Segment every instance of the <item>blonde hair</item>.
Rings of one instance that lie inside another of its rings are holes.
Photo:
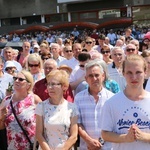
[[[60,83],[64,86],[68,88],[69,86],[69,76],[66,71],[62,70],[52,70],[46,77],[47,83],[49,79],[50,81],[51,78],[55,78],[55,79],[59,80]]]
[[[122,69],[123,74],[125,70],[125,66],[127,62],[133,62],[137,61],[138,62],[142,62],[143,63],[143,67],[144,71],[147,71],[147,64],[144,58],[141,56],[137,54],[132,54],[128,56],[127,56],[125,60],[124,61],[123,60]]]
[[[40,58],[39,54],[35,53],[31,54],[30,54],[27,59],[26,64],[26,69],[29,70],[29,61],[36,61],[40,64],[39,65],[41,71],[43,69],[43,65],[41,57]]]
[[[28,93],[32,93],[33,85],[34,87],[34,80],[32,75],[29,71],[25,70],[22,70],[20,73],[24,75],[26,79],[27,82],[30,83],[30,88],[28,89]]]

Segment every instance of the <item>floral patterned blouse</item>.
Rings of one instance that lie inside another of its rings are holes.
[[[34,140],[35,130],[35,109],[36,105],[34,103],[34,95],[32,94],[28,94],[28,96],[24,99],[18,102],[14,102],[13,105],[14,110],[15,108],[16,115],[22,126],[27,132],[27,134],[33,144]],[[30,145],[27,139],[17,122],[12,112],[12,110],[10,104],[11,97],[10,97],[6,99],[8,106],[7,104],[8,111],[8,115],[7,113],[5,124],[7,132],[8,148],[8,150],[29,150],[29,147]],[[13,103],[13,98],[12,101]]]
[[[36,114],[40,116],[44,116],[44,137],[51,149],[56,150],[61,150],[66,140],[68,139],[69,135],[70,123],[71,125],[70,118],[71,118],[78,115],[78,111],[76,105],[65,100],[62,104],[58,105],[54,105],[50,104],[49,99],[46,100],[38,104],[36,108]]]

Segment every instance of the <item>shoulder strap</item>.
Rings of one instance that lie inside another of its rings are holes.
[[[12,110],[12,111],[17,122],[23,132],[27,139],[30,144],[31,146],[32,144],[27,134],[27,133],[23,128],[16,115],[15,110],[13,107],[12,103],[12,99],[10,102],[10,103]]]

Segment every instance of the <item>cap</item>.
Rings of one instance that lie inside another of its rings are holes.
[[[10,67],[16,67],[13,61],[6,61],[5,66],[5,68]]]
[[[32,47],[35,48],[39,48],[39,45],[36,44]]]
[[[57,69],[61,70],[65,69],[69,71],[70,74],[72,72],[72,68],[71,68],[66,65],[62,65]]]

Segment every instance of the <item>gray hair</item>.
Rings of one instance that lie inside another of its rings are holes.
[[[104,72],[104,70],[100,63],[101,62],[97,59],[93,60],[90,60],[85,66],[85,71],[87,72],[88,69],[92,67],[97,66],[100,68],[100,73],[103,74]]]

